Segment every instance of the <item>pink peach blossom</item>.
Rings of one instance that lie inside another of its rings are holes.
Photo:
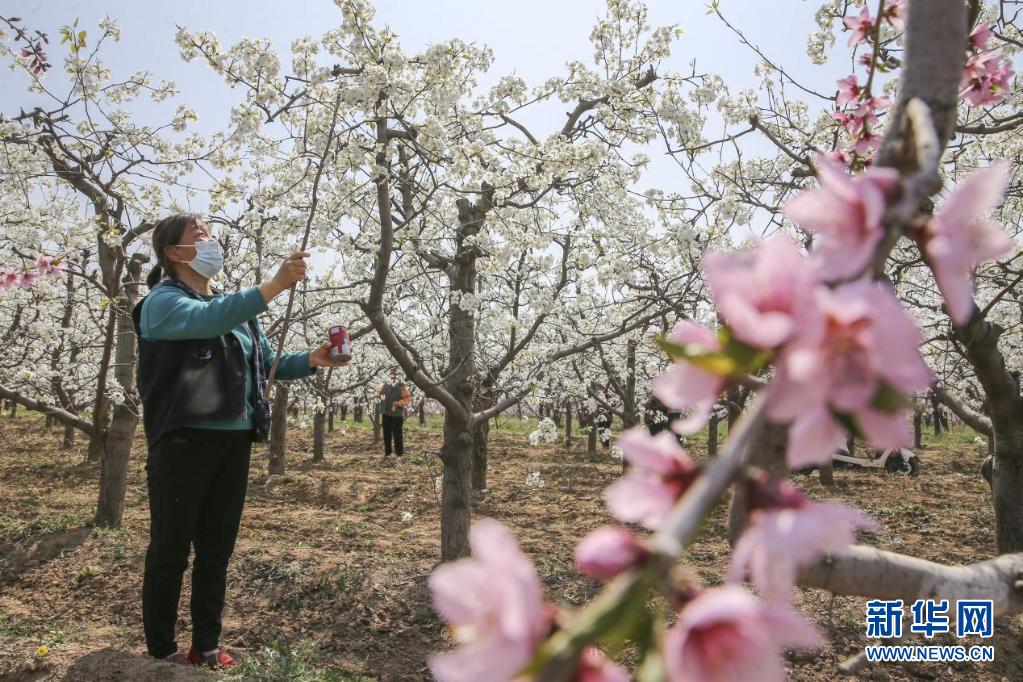
[[[848,47],[854,47],[861,43],[870,41],[871,35],[874,25],[874,20],[870,15],[868,8],[864,7],[857,17],[845,17],[843,20],[844,25],[852,32],[848,42]]]
[[[800,495],[793,486],[784,481],[781,485],[789,489],[785,506],[757,508],[751,512],[749,524],[734,548],[729,571],[729,581],[740,582],[748,572],[753,583],[764,598],[770,601],[789,601],[799,569],[814,562],[823,554],[841,550],[855,542],[855,531],[859,528],[877,528],[876,522],[860,511],[840,504],[813,502]]]
[[[513,679],[531,659],[550,628],[552,615],[544,600],[542,587],[533,565],[520,550],[514,537],[506,527],[493,519],[475,522],[470,531],[472,557],[443,565],[435,570],[428,582],[435,607],[448,623],[461,646],[450,652],[432,656],[429,661],[430,670],[439,682],[476,682],[480,680],[503,682]]]
[[[860,95],[860,88],[855,75],[850,75],[838,81],[837,80],[838,90],[838,94],[836,98],[836,104],[840,107],[858,100]]]
[[[852,155],[848,151],[842,150],[834,150],[824,154],[825,158],[834,163],[842,166],[847,167],[852,163],[853,159]]]
[[[801,192],[783,206],[783,213],[802,227],[821,234],[823,238],[817,251],[826,280],[845,279],[861,273],[873,257],[875,249],[883,237],[882,220],[885,212],[887,195],[896,189],[899,177],[894,169],[869,169],[857,177],[850,177],[841,166],[821,155],[815,160],[820,188]]]
[[[704,260],[707,279],[717,307],[734,336],[741,341],[756,348],[774,348],[788,339],[799,326],[804,318],[814,313],[812,291],[819,282],[817,272],[788,236],[779,234],[758,244],[754,250],[741,252],[713,252],[706,255]]]
[[[38,272],[31,270],[27,270],[22,273],[19,285],[23,288],[30,288],[39,278]]]
[[[638,523],[652,530],[657,529],[669,513],[677,500],[682,496],[699,473],[699,467],[689,456],[670,432],[664,432],[652,437],[644,427],[637,427],[624,432],[617,442],[627,460],[633,465],[627,474],[606,489],[605,495],[609,510],[621,521]]]
[[[999,204],[1007,186],[1009,177],[1008,164],[1001,162],[971,174],[951,192],[925,230],[925,250],[940,290],[945,299],[952,321],[959,326],[968,322],[973,310],[972,271],[978,264],[1010,252],[1013,247],[1012,241],[999,226],[983,216]]]
[[[664,634],[663,647],[666,672],[669,682],[746,682],[750,680],[761,682],[780,682],[786,679],[786,671],[781,654],[784,649],[792,647],[815,648],[823,646],[823,639],[818,631],[798,614],[780,606],[760,603],[747,591],[733,584],[707,590],[693,599],[681,610],[677,623]]]
[[[871,158],[879,146],[881,139],[879,135],[869,131],[863,131],[856,139],[852,148],[857,155],[864,158]]]
[[[635,535],[626,529],[608,526],[592,531],[580,542],[575,551],[575,561],[581,572],[589,577],[605,581],[638,564],[648,553]]]
[[[905,0],[890,0],[885,4],[883,17],[895,28],[901,30],[904,25],[906,11],[905,4]]]
[[[40,256],[36,262],[36,267],[40,274],[44,276],[51,277],[59,276],[62,269],[60,264],[54,262],[55,259],[48,256]]]
[[[970,43],[973,50],[979,52],[985,49],[989,41],[994,36],[990,22],[982,22],[971,32],[970,39]]]
[[[985,106],[999,103],[1007,97],[1012,87],[1012,80],[1015,74],[1010,60],[1004,58],[1000,50],[996,50],[970,55],[963,72],[961,96],[972,106]]]
[[[684,360],[675,363],[671,368],[654,379],[652,387],[654,395],[671,409],[690,410],[690,416],[672,426],[678,433],[696,433],[706,421],[719,394],[725,385],[725,378],[703,370]],[[705,351],[719,351],[722,345],[713,332],[690,320],[683,320],[668,336],[668,340],[680,345],[695,347]]]
[[[827,463],[834,448],[842,442],[843,428],[835,416],[836,412],[854,417],[870,442],[878,447],[898,447],[906,444],[910,434],[902,411],[888,412],[875,404],[880,391],[887,390],[905,396],[928,387],[931,376],[917,349],[922,340],[919,331],[887,286],[877,282],[862,280],[832,289],[821,287],[814,291],[820,316],[801,327],[799,335],[779,353],[767,409],[769,418],[778,422],[792,421],[787,454],[790,468]]]
[[[0,289],[12,288],[18,285],[21,279],[21,270],[14,268],[8,268],[0,279]]]
[[[582,654],[579,667],[573,682],[629,682],[630,678],[626,671],[605,656],[603,652],[592,647],[587,647]]]

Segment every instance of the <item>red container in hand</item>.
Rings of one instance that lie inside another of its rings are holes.
[[[351,349],[350,340],[346,328],[342,325],[330,327],[329,333],[331,345],[330,354],[331,360],[335,362],[346,362],[351,360]]]

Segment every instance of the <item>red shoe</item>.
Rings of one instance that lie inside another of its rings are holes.
[[[236,660],[227,652],[223,649],[219,649],[216,653],[206,656],[193,647],[189,651],[187,657],[189,662],[195,665],[204,665],[210,668],[228,668],[236,665]]]
[[[192,660],[190,654],[188,655],[178,652],[174,653],[176,654],[161,659],[176,665],[186,665],[190,666],[195,665]]]

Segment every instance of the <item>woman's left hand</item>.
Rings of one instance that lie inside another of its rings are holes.
[[[325,343],[309,353],[309,363],[311,367],[342,367],[347,365],[350,361],[340,361],[338,362],[331,360],[330,353],[331,345],[330,341]]]

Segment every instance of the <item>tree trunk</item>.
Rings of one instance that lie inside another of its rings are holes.
[[[708,423],[707,449],[709,458],[717,455],[718,451],[718,430],[720,418],[716,409],[712,410]]]
[[[937,395],[931,391],[930,397],[932,410],[934,434],[936,436],[940,436],[942,428],[940,413],[940,404]]]
[[[331,407],[327,413],[327,431],[332,433],[334,430],[335,408]]]
[[[597,428],[593,421],[592,417],[588,422],[589,426],[587,437],[587,448],[589,454],[596,454],[597,450],[598,437]]]
[[[418,417],[420,426],[426,424],[425,399],[420,402],[418,409]]]
[[[109,401],[106,395],[106,387],[111,359],[116,341],[116,306],[110,304],[107,308],[107,323],[105,331],[104,346],[97,378],[92,418],[94,430],[90,438],[87,456],[88,461],[96,462],[101,461],[107,429],[109,410]],[[101,256],[101,265],[103,260]]]
[[[834,470],[833,463],[830,462],[821,466],[819,470],[819,477],[822,485],[830,487],[834,485]]]
[[[49,432],[52,428],[54,423],[54,418],[50,415],[46,415],[44,422],[44,429]]]
[[[318,411],[314,413],[313,428],[313,463],[320,463],[324,461],[324,445],[325,433],[326,413],[322,411]]]
[[[374,405],[372,413],[372,424],[373,444],[377,444],[380,443],[382,435],[382,412],[380,404],[378,403]]]
[[[64,431],[63,440],[61,448],[66,450],[74,447],[76,430],[74,426],[67,424],[64,427]]]
[[[468,556],[470,552],[468,536],[471,519],[471,491],[473,438],[469,427],[449,410],[445,412],[444,431],[444,440],[441,452],[443,467],[442,477],[441,524],[441,561],[451,561]]]
[[[342,422],[346,422],[348,417],[349,408],[347,403],[341,406],[340,411],[340,419]]]
[[[1023,488],[1023,452],[1009,453],[999,453],[999,444],[996,435],[996,455],[992,460],[992,479],[991,483],[994,507],[996,538],[998,553],[1003,554],[1023,551],[1023,497],[1020,493]]]
[[[443,471],[441,522],[442,561],[449,561],[468,556],[470,552],[468,532],[471,520],[471,496],[474,440],[473,436],[474,424],[471,417],[475,403],[475,384],[473,375],[476,366],[475,349],[475,310],[468,311],[452,303],[448,310],[448,366],[445,381],[446,390],[464,409],[459,411],[445,410],[443,446],[441,452]],[[463,198],[456,201],[459,221],[454,259],[447,271],[452,295],[474,295],[477,282],[476,260],[478,256],[474,243],[485,218],[489,203],[487,193],[475,203]]]
[[[481,492],[487,488],[488,460],[488,444],[490,425],[490,420],[480,420],[476,425],[473,431],[473,446],[471,487],[473,492]]]
[[[360,404],[353,407],[353,421],[357,423],[363,423],[364,419],[364,406]]]
[[[103,456],[101,460],[100,486],[95,521],[96,526],[120,526],[122,520],[129,460],[141,409],[135,378],[137,358],[137,345],[131,311],[137,301],[143,263],[147,258],[133,257],[128,261],[122,285],[123,294],[116,305],[116,348],[114,360],[114,376],[124,393],[124,401],[114,406],[109,427],[103,435]]]
[[[564,445],[566,449],[571,448],[573,439],[572,432],[572,416],[573,412],[572,408],[572,404],[570,400],[566,400],[565,406]]]
[[[269,444],[269,453],[268,474],[284,475],[286,462],[287,411],[288,399],[288,385],[282,382],[276,383],[271,416],[271,424]]]
[[[914,432],[914,449],[922,449],[922,428],[923,416],[922,411],[918,410],[914,412],[913,422]]]
[[[757,443],[748,454],[748,464],[761,468],[773,478],[784,478],[787,474],[787,466],[785,456],[788,434],[788,425],[768,423],[764,428]],[[749,514],[749,494],[747,486],[739,484],[734,486],[729,508],[728,529],[728,541],[733,546],[747,525]]]

